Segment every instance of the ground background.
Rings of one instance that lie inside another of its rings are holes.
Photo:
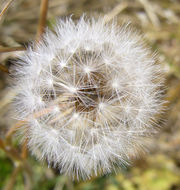
[[[120,173],[95,178],[85,182],[73,182],[65,176],[61,176],[55,171],[46,166],[48,165],[37,162],[34,158],[29,155],[26,161],[30,164],[32,175],[32,181],[30,185],[22,168],[19,172],[15,173],[16,180],[11,188],[17,190],[30,189],[30,187],[34,190],[59,190],[63,189],[72,190],[158,190],[180,190],[180,53],[180,1],[176,0],[95,0],[50,0],[49,4],[47,25],[50,27],[55,22],[55,18],[67,16],[73,14],[74,19],[79,18],[84,12],[88,15],[98,16],[106,14],[110,20],[113,16],[117,16],[118,23],[131,21],[132,25],[143,33],[147,42],[158,54],[158,61],[162,64],[165,69],[166,85],[166,98],[169,102],[167,105],[167,110],[163,117],[165,121],[162,125],[163,128],[157,138],[153,140],[153,147],[149,154],[134,162],[131,167],[125,169]],[[35,39],[39,15],[40,0],[14,0],[7,11],[0,20],[0,47],[12,47],[26,45],[30,42]],[[12,95],[8,85],[8,75],[0,70],[0,138],[4,138],[5,134],[15,121],[9,118],[8,114],[9,104]],[[17,162],[13,162],[4,151],[0,149],[0,189],[9,189],[8,183],[12,183],[13,170],[17,167]],[[0,53],[0,64],[9,67],[20,52],[7,52],[5,53]],[[9,0],[0,0],[0,12],[8,1]],[[12,145],[19,151],[20,147],[15,140]]]

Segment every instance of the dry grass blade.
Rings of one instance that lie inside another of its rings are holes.
[[[25,47],[0,47],[0,52],[2,53],[7,52],[20,51],[24,51],[25,49]]]
[[[108,13],[106,14],[104,19],[104,23],[106,23],[110,21],[121,12],[125,9],[126,9],[128,5],[126,2],[122,2],[120,3],[113,9]]]
[[[19,172],[21,171],[21,165],[18,165],[14,170],[11,175],[9,180],[8,181],[7,186],[6,184],[5,190],[12,190],[14,187],[16,180],[17,177]]]
[[[27,143],[28,142],[27,139],[26,139],[23,144],[22,148],[21,157],[24,159],[26,159],[28,154]]]
[[[44,31],[46,23],[46,20],[48,8],[48,0],[41,0],[40,15],[38,27],[37,31],[37,35],[36,37],[37,43],[40,39],[40,38]]]
[[[10,89],[2,91],[0,92],[3,94],[7,94],[1,98],[0,101],[0,115],[3,111],[4,113],[5,107],[7,107],[9,103],[11,103],[13,99],[16,95],[17,94],[16,90],[8,90]]]
[[[7,2],[4,7],[0,13],[0,21],[1,19],[4,14],[8,9],[10,5],[14,0],[11,0]]]
[[[0,139],[0,148],[3,149],[4,149],[4,143],[2,139]]]
[[[10,141],[11,138],[13,134],[17,131],[19,127],[23,126],[26,122],[27,121],[20,121],[18,122],[14,125],[14,126],[10,128],[6,135],[6,140],[9,141]]]
[[[4,72],[9,73],[8,69],[4,66],[0,64],[0,70]]]
[[[158,18],[156,14],[155,15],[155,11],[154,11],[152,6],[151,5],[148,1],[149,0],[138,0],[144,7],[145,11],[146,11],[148,16],[152,23],[155,27],[159,27],[160,23]]]
[[[10,141],[13,134],[21,127],[26,124],[27,124],[28,119],[27,117],[27,120],[21,120],[11,127],[6,134],[6,141],[8,142]],[[50,112],[51,110],[52,112],[52,108],[46,108],[48,109],[44,109],[34,114],[34,117],[37,118],[41,116]]]

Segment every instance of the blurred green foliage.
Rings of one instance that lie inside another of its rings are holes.
[[[58,190],[62,189],[67,190],[102,190],[100,189],[107,190],[161,190],[180,189],[180,175],[179,171],[176,167],[175,163],[170,159],[162,155],[157,155],[155,156],[149,156],[146,161],[148,164],[143,163],[143,169],[139,166],[135,166],[131,168],[127,168],[116,174],[110,174],[100,177],[95,178],[87,181],[77,181],[73,182],[67,177],[62,175],[58,175],[58,171],[53,171],[47,168],[46,164],[38,163],[30,156],[29,161],[32,167],[33,175],[33,190],[52,190],[50,189]],[[13,167],[11,162],[1,150],[0,153],[0,161],[1,165],[0,172],[0,189],[4,189],[3,188],[11,174]],[[14,190],[24,190],[24,179],[22,174],[19,174],[17,178]]]

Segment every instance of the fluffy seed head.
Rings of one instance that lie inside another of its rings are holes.
[[[31,46],[20,59],[14,69],[16,79],[15,88],[19,90],[15,101],[15,105],[18,115],[18,119],[27,120],[27,125],[20,128],[24,138],[28,140],[28,146],[32,153],[40,159],[46,160],[51,165],[59,168],[60,172],[75,177],[90,178],[91,176],[110,172],[118,166],[125,165],[142,150],[145,144],[145,137],[148,137],[156,131],[156,124],[155,119],[160,110],[162,104],[160,88],[162,84],[160,67],[156,64],[154,59],[148,49],[144,47],[140,36],[128,26],[118,27],[116,23],[106,24],[103,23],[103,18],[86,20],[83,16],[77,23],[73,22],[71,18],[65,20],[59,20],[54,28],[54,32],[47,30],[43,38],[38,46]]]

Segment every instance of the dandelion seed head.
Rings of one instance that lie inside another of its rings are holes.
[[[84,72],[88,74],[91,72],[91,68],[87,66],[84,67]]]
[[[53,110],[55,113],[59,113],[60,111],[59,107],[58,106],[54,106]]]
[[[24,139],[27,139],[29,148],[34,155],[41,160],[45,160],[53,167],[59,168],[60,173],[66,174],[74,178],[81,178],[86,179],[96,175],[104,174],[114,171],[115,166],[123,166],[128,164],[146,145],[146,139],[154,134],[157,128],[156,118],[159,114],[163,104],[162,97],[162,91],[163,81],[161,68],[156,62],[150,51],[144,46],[140,35],[128,26],[119,26],[114,22],[108,24],[104,24],[104,18],[94,19],[88,19],[83,17],[76,23],[70,18],[58,21],[54,31],[47,30],[39,44],[35,46],[30,46],[14,67],[15,87],[18,91],[15,101],[15,107],[18,119],[27,121],[27,124],[19,129],[24,135]]]
[[[49,78],[48,80],[47,78],[47,85],[52,86],[53,84],[53,80]]]
[[[105,105],[106,107],[105,103],[101,102],[99,104],[99,109],[101,110],[105,109]]]
[[[115,90],[116,89],[119,87],[118,80],[117,81],[116,79],[112,81],[112,86]]]
[[[74,113],[73,115],[73,119],[78,119],[79,118],[79,114],[78,113]]]
[[[64,68],[65,67],[67,63],[63,61],[61,62],[60,63],[61,67]]]

